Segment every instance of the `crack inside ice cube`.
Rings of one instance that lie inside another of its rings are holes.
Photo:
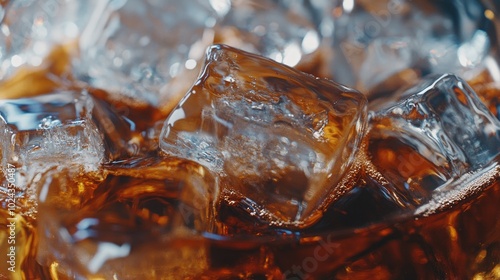
[[[166,154],[193,160],[205,165],[221,177],[221,196],[248,210],[249,214],[276,225],[304,226],[313,222],[330,202],[338,198],[350,188],[340,184],[342,177],[349,172],[364,133],[366,113],[366,98],[358,92],[326,80],[313,77],[268,59],[223,45],[215,45],[208,50],[204,68],[198,80],[165,122],[160,139],[160,146]]]

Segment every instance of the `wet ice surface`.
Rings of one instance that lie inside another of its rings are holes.
[[[312,77],[272,61],[222,45],[216,45],[209,50],[205,67],[197,82],[166,120],[160,139],[160,147],[167,154],[194,160],[203,164],[222,176],[222,197],[246,209],[250,214],[274,224],[303,226],[317,218],[322,208],[326,207],[329,201],[336,199],[349,188],[341,184],[342,177],[349,171],[364,131],[366,101],[360,93],[322,79]]]
[[[0,23],[0,79],[4,79],[11,76],[19,66],[40,66],[44,59],[56,44],[70,44],[75,42],[82,28],[86,23],[88,18],[90,6],[83,2],[77,1],[69,1],[65,2],[53,0],[46,1],[10,1],[6,6],[6,11],[4,19]],[[2,12],[0,7],[0,20],[2,17]]]
[[[92,119],[93,102],[90,96],[84,92],[59,92],[32,98],[5,100],[0,101],[0,121],[2,140],[2,166],[7,166],[7,163],[13,164],[32,174],[42,171],[45,167],[67,163],[72,163],[82,165],[88,170],[96,169],[104,158],[104,150],[103,139]]]
[[[48,170],[60,165],[71,166],[73,172],[93,172],[97,170],[105,158],[105,150],[103,138],[92,119],[91,112],[94,107],[90,96],[83,92],[63,92],[56,93],[33,98],[5,100],[0,100],[0,135],[1,147],[0,151],[3,175],[7,167],[16,166],[15,179],[17,204],[23,216],[33,218],[36,212],[36,201],[35,194],[36,190],[32,186],[31,182],[36,181],[39,176]],[[5,197],[1,199],[3,204]]]
[[[107,177],[74,176],[69,170],[63,167],[45,174],[38,182],[40,211],[38,228],[41,240],[37,258],[40,264],[49,266],[54,262],[58,262],[58,270],[69,276],[77,278],[95,277],[132,279],[144,277],[153,278],[159,275],[170,275],[174,270],[179,277],[195,276],[208,267],[208,253],[203,244],[200,233],[211,230],[213,225],[214,203],[217,190],[214,179],[210,172],[198,164],[184,160],[143,159],[106,167]]]
[[[395,90],[401,85],[409,84],[417,77],[424,76],[430,73],[446,73],[452,71],[457,74],[469,77],[477,74],[477,70],[489,53],[492,45],[491,32],[493,24],[483,13],[483,9],[478,2],[466,1],[447,2],[439,1],[391,1],[344,1],[336,7],[331,7],[334,21],[333,44],[334,57],[330,62],[331,73],[335,80],[354,87],[369,94],[382,90]],[[391,67],[384,67],[386,61],[391,61]],[[392,84],[386,82],[384,87],[379,86],[389,79]]]
[[[129,0],[95,4],[92,17],[81,34],[80,46],[83,51],[81,61],[83,67],[76,70],[82,74],[89,76],[90,83],[97,87],[106,89],[113,92],[122,93],[147,101],[152,104],[157,104],[161,99],[160,95],[170,94],[165,91],[175,91],[172,85],[168,86],[170,82],[180,79],[184,83],[191,84],[194,80],[196,73],[192,73],[193,80],[182,80],[188,71],[196,67],[206,48],[213,41],[213,34],[207,29],[215,25],[217,14],[207,1],[163,1],[149,0],[145,1]]]
[[[26,193],[25,198],[32,199],[35,191],[32,187],[32,182],[38,180],[39,176],[48,170],[60,166],[72,166],[75,174],[82,172],[90,173],[99,171],[102,164],[113,160],[126,158],[150,152],[149,142],[137,142],[138,135],[134,134],[130,124],[116,113],[108,104],[95,98],[84,90],[76,90],[68,91],[60,90],[52,93],[31,98],[7,99],[0,101],[0,120],[1,158],[3,168],[7,168],[8,164],[16,165],[17,185],[20,189],[19,195]]]
[[[179,91],[185,92],[196,76],[198,60],[202,57],[206,48],[213,40],[213,31],[209,30],[216,24],[217,14],[208,1],[158,1],[154,0],[102,1],[93,0],[84,2],[72,0],[68,1],[47,0],[49,1],[11,1],[7,7],[7,15],[0,27],[0,78],[7,78],[22,66],[39,66],[55,45],[65,45],[72,55],[72,74],[96,87],[111,91],[118,97],[125,96],[156,105],[160,102],[168,103],[171,98],[179,100]]]
[[[321,36],[314,22],[314,11],[308,3],[285,1],[253,1],[232,1],[225,14],[222,18],[217,29],[220,42],[249,52],[256,53],[292,67],[300,63],[308,60],[309,56],[319,49],[321,41]]]
[[[474,91],[461,79],[454,75],[446,74],[439,76],[433,76],[425,79],[413,87],[371,106],[375,112],[371,121],[372,128],[369,133],[369,150],[374,164],[381,173],[397,188],[403,199],[414,205],[422,205],[434,195],[434,190],[451,185],[445,189],[461,188],[460,184],[454,182],[460,177],[464,178],[487,167],[500,152],[500,124],[479,99]]]

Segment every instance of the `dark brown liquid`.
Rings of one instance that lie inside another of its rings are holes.
[[[353,178],[353,189],[329,207],[321,219],[311,227],[298,232],[272,227],[223,200],[214,205],[215,213],[211,213],[211,205],[203,199],[212,195],[208,187],[214,182],[208,171],[194,163],[176,159],[163,158],[154,148],[127,160],[119,159],[104,166],[102,174],[72,173],[66,170],[56,174],[50,184],[51,199],[42,203],[19,205],[39,212],[37,218],[19,216],[16,225],[16,272],[12,273],[2,264],[0,274],[16,279],[65,279],[99,277],[112,279],[114,273],[121,273],[119,279],[384,279],[500,279],[500,183],[496,173],[490,175],[478,192],[466,193],[459,202],[426,216],[413,216],[413,212],[421,203],[397,200],[406,194],[398,187],[397,175],[407,171],[409,177],[422,178],[439,173],[415,152],[393,139],[383,141],[374,140],[367,151],[374,164],[384,168],[385,174],[395,174],[387,178],[396,188],[390,189],[378,179],[370,164],[365,164]],[[144,141],[156,141],[143,135],[165,114],[145,105],[135,106],[129,103],[108,99],[106,92],[93,91],[94,96],[109,104],[135,124],[132,136]],[[93,273],[84,267],[90,260],[81,257],[83,252],[94,252],[91,248],[101,243],[130,244],[133,248],[126,257],[113,259],[105,263],[103,271]],[[7,209],[0,210],[0,232],[1,254],[8,254]],[[423,196],[432,191],[428,186],[439,182],[422,179],[412,186]],[[397,166],[393,150],[399,151],[397,155],[418,163],[411,170]],[[33,94],[11,86],[8,97],[19,97]],[[73,237],[71,244],[56,234],[62,227]],[[63,87],[58,81],[48,83],[48,87],[33,95]],[[90,218],[100,222],[83,228],[82,221]],[[45,85],[47,80],[39,77],[40,72],[33,72],[34,79]],[[182,227],[195,230],[173,234],[175,227]],[[199,186],[205,186],[201,196],[195,195],[200,191]],[[53,235],[46,235],[41,229],[52,231]]]
[[[248,215],[224,204],[219,215],[230,215],[232,220],[225,219],[225,223],[240,228],[240,232],[231,232],[232,237],[225,240],[208,236],[204,238],[177,238],[171,243],[161,243],[156,235],[168,231],[172,224],[169,218],[179,200],[180,194],[176,180],[139,179],[123,174],[112,175],[97,187],[94,198],[89,199],[78,212],[87,217],[96,217],[102,221],[101,228],[93,228],[101,234],[88,238],[96,242],[136,242],[155,251],[155,243],[159,246],[176,246],[169,249],[202,251],[200,266],[195,269],[197,273],[193,275],[181,267],[175,267],[174,271],[184,273],[192,279],[238,279],[498,279],[500,255],[500,222],[496,214],[500,212],[500,183],[496,182],[484,188],[483,192],[469,197],[446,211],[419,218],[408,217],[371,224],[370,220],[384,220],[384,215],[398,209],[395,205],[373,189],[374,185],[364,179],[341,201],[337,202],[315,227],[304,232],[290,232],[260,228],[250,225]],[[19,226],[17,246],[22,246],[26,251],[25,255],[17,254],[22,261],[22,273],[26,279],[61,279],[72,279],[60,268],[77,261],[62,260],[62,264],[40,265],[35,258],[37,242],[36,228],[23,222]],[[77,215],[66,221],[74,225],[83,218]],[[133,275],[140,275],[135,269],[127,267]],[[242,227],[247,227],[244,235],[240,235]],[[59,219],[58,214],[50,219]]]

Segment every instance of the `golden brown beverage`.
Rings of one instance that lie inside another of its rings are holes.
[[[391,181],[383,180],[377,166],[387,174],[401,174],[411,177],[440,172],[414,150],[394,139],[381,140],[371,135],[367,139],[355,164],[358,171],[351,176],[352,190],[329,206],[321,219],[312,226],[302,230],[292,230],[270,226],[229,201],[220,198],[213,205],[209,200],[213,179],[209,171],[196,163],[167,157],[154,151],[143,153],[129,159],[112,161],[93,173],[71,170],[61,166],[48,170],[35,185],[39,194],[45,192],[46,200],[36,202],[24,201],[20,206],[34,212],[33,218],[16,215],[16,275],[7,270],[2,274],[27,279],[72,279],[80,277],[112,278],[119,270],[123,279],[152,278],[165,279],[497,279],[499,275],[499,257],[500,223],[498,219],[500,192],[498,164],[494,161],[474,176],[464,179],[460,199],[447,201],[419,214],[413,212],[424,202],[408,200],[405,191],[387,184],[397,185],[396,175]],[[122,249],[131,244],[122,256],[110,258],[93,271],[91,265],[100,246],[110,243]],[[414,183],[412,193],[424,198],[431,190]],[[143,108],[120,104],[131,115]],[[7,241],[11,230],[6,222],[3,239]],[[155,122],[153,117],[151,123],[138,123],[137,127],[147,127]],[[4,214],[7,222],[9,205],[7,198]],[[434,185],[437,181],[426,181],[424,185]],[[401,165],[410,158],[412,165]],[[297,175],[291,179],[296,182],[301,176]],[[206,223],[208,217],[215,217],[213,221]],[[94,96],[102,99],[102,92]]]
[[[462,66],[472,88],[460,77],[448,73],[419,79],[427,73],[441,73],[439,66],[446,63],[439,39],[428,57],[418,57],[414,66],[396,64],[408,57],[406,51],[415,47],[404,38],[386,45],[383,41],[367,42],[379,36],[389,36],[396,20],[412,25],[421,13],[412,14],[409,1],[380,1],[372,6],[364,0],[351,7],[348,0],[329,5],[319,1],[306,1],[307,10],[320,2],[337,23],[337,35],[356,49],[367,43],[362,57],[340,56],[336,47],[316,46],[318,50],[298,55],[294,44],[268,55],[281,63],[221,44],[208,48],[204,64],[195,59],[196,48],[190,49],[188,60],[167,65],[165,58],[181,56],[154,48],[161,57],[133,56],[125,46],[137,44],[145,48],[164,34],[125,38],[109,36],[113,50],[99,55],[99,41],[84,42],[94,30],[85,30],[79,39],[55,45],[35,67],[20,67],[16,73],[0,79],[0,153],[0,177],[0,279],[7,279],[252,279],[470,279],[477,280],[500,279],[500,129],[498,106],[499,88],[494,71],[478,73],[469,43],[479,49],[485,34],[480,32],[458,52],[470,51]],[[274,23],[234,28],[241,13],[228,11],[226,27],[210,26],[193,44],[199,46],[213,35],[215,42],[232,43],[258,48],[260,41],[272,46],[264,30],[281,41]],[[353,70],[354,80],[366,93],[302,73],[295,69],[336,79]],[[128,63],[127,73],[100,71],[101,64],[92,62],[82,75],[72,68],[90,58],[108,63],[110,53],[113,71]],[[365,9],[371,16],[363,29],[343,38],[344,16],[363,22]],[[295,31],[310,36],[299,47],[312,50],[318,39],[308,23]],[[230,7],[290,9],[285,2],[262,4],[235,4]],[[431,14],[448,5],[441,1],[436,5],[417,0],[414,7]],[[483,7],[484,31],[497,17],[490,3]],[[379,70],[349,64],[363,59],[374,60]],[[375,52],[397,66],[392,72],[373,57]],[[197,81],[189,80],[182,67],[194,72],[202,67]],[[33,30],[47,22],[45,16],[34,17]],[[107,79],[124,87],[99,88]],[[148,30],[124,20],[125,27],[138,28],[140,35]],[[82,43],[97,48],[81,56]],[[436,30],[444,33],[453,27],[446,21]],[[13,18],[0,16],[0,23],[12,24]],[[331,76],[330,60],[340,63]],[[387,31],[368,28],[388,23]],[[245,33],[258,34],[247,42],[241,34]],[[70,33],[76,25],[66,25],[62,31]],[[12,4],[0,1],[0,11]],[[188,52],[181,43],[175,51]],[[148,68],[158,58],[163,64]],[[155,9],[148,6],[149,16],[153,17]],[[486,46],[497,49],[492,39]],[[15,54],[10,63],[19,63]],[[415,83],[407,91],[400,88]],[[181,10],[169,10],[172,16]],[[219,16],[224,7],[219,3]]]
[[[47,239],[31,227],[25,227],[21,244],[31,249],[22,262],[24,277],[31,279],[72,279],[77,275],[84,275],[89,271],[75,269],[81,266],[82,259],[66,257],[54,261],[54,256],[35,258],[38,239],[51,247],[49,255],[59,246],[61,251],[90,252],[96,244],[110,242],[119,244],[127,242],[140,249],[130,252],[122,278],[127,279],[146,277],[161,279],[416,279],[495,279],[499,278],[498,249],[500,224],[495,214],[499,211],[500,188],[497,165],[492,166],[483,178],[476,178],[484,183],[476,193],[464,194],[463,199],[430,215],[416,217],[407,213],[400,215],[397,205],[377,190],[380,186],[363,170],[357,175],[355,187],[346,197],[331,206],[322,219],[314,227],[301,231],[289,231],[270,228],[253,220],[243,211],[221,202],[216,208],[219,219],[211,233],[204,236],[191,235],[187,232],[177,234],[167,233],[186,218],[194,224],[199,219],[192,210],[202,204],[191,205],[196,197],[180,192],[180,180],[184,180],[181,170],[193,164],[152,158],[123,168],[122,164],[108,165],[111,175],[96,185],[93,178],[72,177],[88,187],[95,184],[95,190],[85,195],[78,194],[81,205],[76,207],[70,203],[77,191],[64,190],[67,195],[61,201],[51,202],[53,209],[42,207],[39,213],[43,218],[37,222],[65,228],[74,236],[85,234],[85,238],[65,245]],[[124,264],[118,259],[106,264],[100,277],[113,277],[105,271],[115,271]],[[85,228],[77,229],[79,224],[90,216],[100,222]],[[175,169],[175,174],[165,175],[169,168]],[[174,214],[181,203],[182,215]],[[63,215],[60,209],[75,209]],[[145,168],[153,170],[146,175],[141,174]]]

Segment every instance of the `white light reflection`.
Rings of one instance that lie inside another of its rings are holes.
[[[481,30],[477,30],[474,34],[470,41],[462,45],[458,49],[458,59],[460,63],[463,67],[472,67],[480,63],[487,53],[489,49],[490,44],[488,36],[486,32]]]
[[[117,258],[125,257],[129,255],[131,247],[130,244],[123,244],[119,246],[113,243],[103,242],[98,245],[97,251],[94,256],[88,263],[88,268],[91,273],[95,273],[99,271],[102,266],[109,260]]]
[[[494,57],[488,56],[485,60],[485,64],[488,71],[492,77],[494,81],[500,81],[500,69],[498,63]]]
[[[350,13],[353,10],[354,6],[354,0],[344,0],[342,4],[343,8],[346,13]]]
[[[217,13],[221,17],[227,14],[231,7],[231,1],[229,0],[209,0],[210,4],[214,9]]]
[[[77,25],[75,23],[71,22],[67,22],[64,26],[64,33],[65,37],[70,38],[77,38],[79,34],[79,29]]]
[[[169,127],[174,127],[176,121],[183,119],[186,117],[184,110],[181,108],[182,104],[179,104],[179,106],[176,110],[172,111],[171,115],[168,120],[168,125],[164,127],[170,128]]]
[[[10,36],[10,30],[7,24],[1,24],[1,25],[0,29],[2,33],[6,36]]]
[[[80,221],[76,226],[77,230],[73,235],[73,239],[77,241],[79,241],[92,237],[92,233],[88,231],[88,229],[99,224],[99,220],[95,218],[85,218]]]
[[[12,56],[11,60],[11,64],[13,67],[17,67],[21,66],[24,62],[24,58],[22,56],[18,55],[13,55],[15,56]]]
[[[197,63],[194,59],[188,59],[185,63],[185,67],[190,70],[194,69],[196,67]]]
[[[320,41],[319,37],[316,31],[312,30],[311,30],[306,33],[306,34],[303,39],[302,44],[302,48],[305,54],[308,54],[313,52],[319,47]]]
[[[283,63],[291,67],[292,67],[298,64],[302,57],[302,55],[300,47],[296,44],[293,43],[287,46],[286,45],[284,52]]]

